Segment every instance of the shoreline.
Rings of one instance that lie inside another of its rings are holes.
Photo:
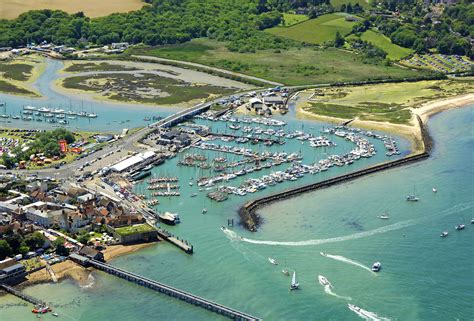
[[[57,277],[58,283],[65,279],[71,279],[76,282],[80,286],[87,286],[89,281],[89,276],[94,270],[89,268],[85,268],[69,260],[64,261],[53,265],[51,267]],[[109,246],[103,251],[105,260],[108,261],[121,256],[133,253],[158,243],[158,241],[156,242],[145,243],[126,245],[115,245]],[[53,282],[50,275],[45,268],[27,275],[26,280],[17,285],[21,288],[29,287],[34,285]]]

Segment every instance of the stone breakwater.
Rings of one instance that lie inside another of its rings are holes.
[[[418,115],[417,118],[419,124],[424,147],[424,151],[422,153],[387,162],[373,166],[357,171],[339,176],[319,182],[287,190],[250,201],[245,204],[239,209],[240,223],[246,228],[251,231],[256,231],[262,220],[256,210],[272,202],[280,201],[286,199],[308,192],[342,183],[362,177],[371,174],[397,167],[411,164],[428,158],[433,147],[433,141],[427,128]]]

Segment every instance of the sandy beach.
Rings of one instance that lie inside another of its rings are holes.
[[[87,284],[89,275],[94,269],[87,269],[71,261],[67,260],[66,261],[53,265],[52,269],[58,280],[59,281],[66,278],[70,278],[72,279],[82,286]],[[147,243],[127,245],[119,245],[109,246],[103,251],[106,262],[120,256],[136,252],[142,249],[156,244],[156,242],[150,242],[152,243]],[[34,272],[28,275],[26,281],[20,284],[23,287],[30,286],[35,284],[42,283],[52,282],[51,276],[46,269],[42,269],[42,270]]]
[[[409,140],[411,144],[411,154],[416,154],[424,151],[420,128],[415,117],[412,117],[409,125],[394,124],[386,122],[369,121],[356,118],[350,123],[354,126],[371,130],[377,130],[401,136]],[[467,95],[454,96],[450,98],[432,101],[425,104],[418,108],[410,109],[413,115],[419,115],[425,125],[430,116],[448,109],[465,106],[474,103],[474,94],[465,94]],[[296,114],[298,118],[305,119],[310,119],[337,124],[340,124],[349,119],[338,118],[319,115],[303,110],[307,104],[307,100],[310,94],[302,91],[296,104]]]

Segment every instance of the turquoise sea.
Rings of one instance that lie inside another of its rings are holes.
[[[377,314],[381,320],[471,320],[474,313],[474,259],[473,255],[474,225],[469,224],[474,215],[474,105],[438,114],[429,120],[429,128],[436,144],[429,160],[368,176],[348,183],[306,194],[299,197],[272,204],[259,211],[265,221],[257,233],[250,233],[237,225],[225,234],[219,229],[230,218],[238,219],[236,211],[243,202],[254,197],[361,168],[388,159],[380,152],[373,158],[356,163],[350,167],[336,168],[314,176],[309,175],[295,183],[270,187],[263,192],[240,198],[235,196],[222,203],[213,203],[201,193],[194,199],[188,196],[198,188],[187,185],[188,179],[203,174],[193,169],[174,166],[179,157],[154,170],[156,175],[179,175],[183,197],[165,200],[156,208],[177,211],[182,219],[182,224],[168,229],[194,244],[195,254],[190,256],[163,242],[136,253],[115,259],[110,263],[268,320],[361,320],[360,316],[348,309],[348,302]],[[42,320],[115,320],[119,321],[154,320],[225,320],[217,315],[102,273],[94,271],[88,287],[80,287],[68,280],[55,284],[44,284],[26,288],[24,292],[54,303],[60,319],[47,314]],[[10,295],[0,296],[0,320],[35,320],[28,306]],[[324,153],[349,151],[351,145],[341,140],[335,150],[313,150],[295,140],[282,147],[292,151],[301,149],[305,162],[324,157]],[[288,121],[290,128],[316,132],[325,124],[293,120]],[[290,278],[281,273],[282,268],[297,271],[301,289],[289,292]],[[404,196],[415,187],[421,200],[416,203],[406,202]],[[382,272],[375,274],[365,269],[376,261],[382,262]],[[333,285],[333,289],[326,289],[318,283],[318,275],[324,275]],[[138,124],[146,113],[151,115],[149,107],[142,107],[145,113],[134,118]],[[398,139],[402,151],[407,154],[408,142]],[[467,223],[464,231],[455,231],[454,226],[462,222]],[[129,117],[120,115],[125,108],[117,106],[113,117]],[[268,262],[267,257],[276,258],[281,265],[275,266]],[[377,219],[386,211],[390,216],[389,220]],[[444,240],[439,235],[444,229],[450,232]],[[145,185],[137,185],[137,191],[144,191]],[[203,207],[209,209],[206,215],[200,214]],[[100,113],[102,105],[98,104],[95,112]],[[114,110],[113,104],[102,108]],[[320,256],[321,251],[328,253],[328,257]]]

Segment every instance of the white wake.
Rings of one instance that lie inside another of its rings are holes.
[[[338,261],[339,261],[356,266],[357,266],[370,272],[375,274],[376,273],[372,272],[371,268],[368,267],[359,262],[352,260],[343,256],[337,255],[326,254],[322,256],[324,256]]]
[[[365,320],[370,321],[390,321],[390,319],[388,318],[382,317],[377,315],[377,313],[365,310],[361,308],[359,308],[359,310],[348,308],[360,317]]]

